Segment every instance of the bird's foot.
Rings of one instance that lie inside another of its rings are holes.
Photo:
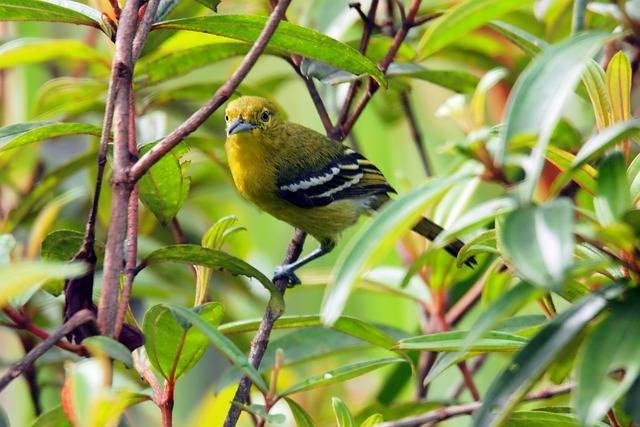
[[[287,287],[293,287],[297,285],[301,284],[301,281],[291,268],[287,265],[285,265],[276,267],[273,278],[274,283],[276,280],[287,279]]]

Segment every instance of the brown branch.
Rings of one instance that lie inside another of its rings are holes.
[[[486,278],[483,278],[475,283],[448,311],[445,316],[447,324],[452,325],[452,326],[458,323],[464,316],[480,299],[485,284]]]
[[[128,204],[133,185],[129,179],[128,175],[131,159],[129,149],[130,119],[130,104],[134,63],[132,48],[141,0],[128,0],[121,14],[115,45],[115,53],[112,66],[112,78],[109,85],[116,88],[114,107],[114,137],[112,191],[112,203],[107,242],[105,250],[103,283],[98,312],[98,327],[102,334],[111,337],[115,337],[119,294],[119,281],[123,266],[124,252],[123,243],[126,232]]]
[[[282,18],[291,0],[280,0],[268,20],[262,32],[235,72],[216,92],[210,101],[205,104],[172,132],[161,142],[155,146],[134,164],[130,171],[129,177],[132,183],[136,181],[154,164],[187,136],[193,132],[230,97],[238,86],[242,82],[261,55]]]
[[[146,5],[146,7],[144,15],[138,26],[138,29],[133,41],[132,55],[134,63],[140,57],[147,37],[155,18],[159,3],[159,0],[150,0]]]
[[[429,159],[420,129],[412,107],[410,101],[407,91],[402,91],[400,94],[400,101],[410,129],[412,139],[413,139],[426,175],[430,177],[433,173],[431,163]]]
[[[249,356],[249,361],[252,366],[257,369],[260,364],[266,350],[271,332],[275,321],[280,317],[281,313],[277,312],[272,309],[272,303],[268,305],[258,330],[252,341]],[[306,233],[297,229],[289,245],[283,264],[289,264],[298,259],[303,248]],[[246,376],[241,379],[233,399],[233,403],[244,404],[248,400],[251,384],[251,380]],[[234,427],[236,424],[240,415],[240,408],[236,405],[232,405],[225,421],[224,427]],[[286,278],[275,282],[276,287],[284,294],[288,284]]]
[[[402,18],[402,25],[396,33],[391,46],[387,54],[379,64],[380,69],[384,74],[394,59],[409,31],[414,25],[414,21],[422,0],[413,0],[409,11],[405,16],[403,8],[400,7]],[[356,105],[351,115],[342,122],[339,122],[340,128],[340,133],[344,136],[348,134],[368,104],[372,97],[379,88],[379,85],[374,78],[369,78],[365,92]],[[397,2],[398,6],[401,6],[401,3]]]
[[[469,369],[472,375],[480,369],[484,364],[486,360],[488,355],[484,354],[476,358],[471,365]],[[451,399],[457,399],[462,393],[466,387],[465,381],[461,381],[458,385],[451,390],[450,395]]]
[[[10,326],[27,331],[41,339],[45,340],[49,338],[50,336],[48,332],[34,324],[22,313],[9,306],[5,306],[2,310],[11,320],[14,324]],[[81,345],[77,345],[62,339],[55,343],[55,345],[64,350],[83,356],[87,354],[86,349]]]
[[[365,54],[371,37],[372,32],[375,26],[375,17],[378,5],[378,0],[372,0],[368,14],[364,17],[358,2],[357,7],[350,3],[350,7],[355,8],[362,18],[364,27],[359,46],[360,53]],[[332,131],[332,135],[336,135],[339,139],[344,139],[344,135],[342,135],[342,130],[339,125],[345,122],[347,118],[357,91],[361,83],[359,79],[350,84],[344,103],[337,122],[336,129]]]
[[[116,313],[115,337],[119,337],[124,321],[125,315],[129,306],[129,301],[135,276],[135,270],[137,262],[137,250],[138,228],[139,219],[138,216],[138,186],[135,184],[129,196],[127,214],[127,229],[126,233],[127,251],[124,274],[124,282],[121,293],[117,314]],[[138,151],[135,125],[136,121],[135,97],[132,89],[129,93],[129,132],[128,151],[133,156],[137,156]]]
[[[472,402],[465,404],[448,406],[430,411],[424,414],[416,416],[408,417],[399,420],[382,423],[377,427],[405,427],[426,424],[424,423],[438,422],[461,415],[467,415],[471,414],[482,405],[482,402]],[[526,396],[523,401],[545,400],[559,395],[569,393],[573,388],[575,384],[570,383],[549,387],[540,391],[531,393]]]
[[[32,365],[35,361],[52,347],[61,341],[63,337],[79,326],[93,320],[93,315],[90,310],[85,309],[76,313],[65,323],[57,330],[36,346],[19,361],[11,366],[0,379],[0,392],[12,381],[19,376]]]

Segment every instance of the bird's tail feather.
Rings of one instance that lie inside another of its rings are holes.
[[[419,221],[413,228],[413,231],[432,241],[443,231],[443,228],[428,219],[423,217]],[[443,248],[454,257],[457,257],[464,244],[461,240],[457,239]],[[475,257],[471,257],[464,261],[469,267],[473,267],[476,263]]]

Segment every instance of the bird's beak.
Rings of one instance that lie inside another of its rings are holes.
[[[232,122],[228,125],[226,133],[228,137],[229,136],[237,133],[250,131],[256,128],[257,126],[251,123],[245,122],[242,118],[238,118]]]

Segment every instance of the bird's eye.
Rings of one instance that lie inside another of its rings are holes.
[[[270,115],[271,114],[267,111],[263,111],[261,115],[261,120],[265,122],[269,121]]]
[[[229,116],[227,115],[225,115],[225,121],[228,122],[229,120]]]

